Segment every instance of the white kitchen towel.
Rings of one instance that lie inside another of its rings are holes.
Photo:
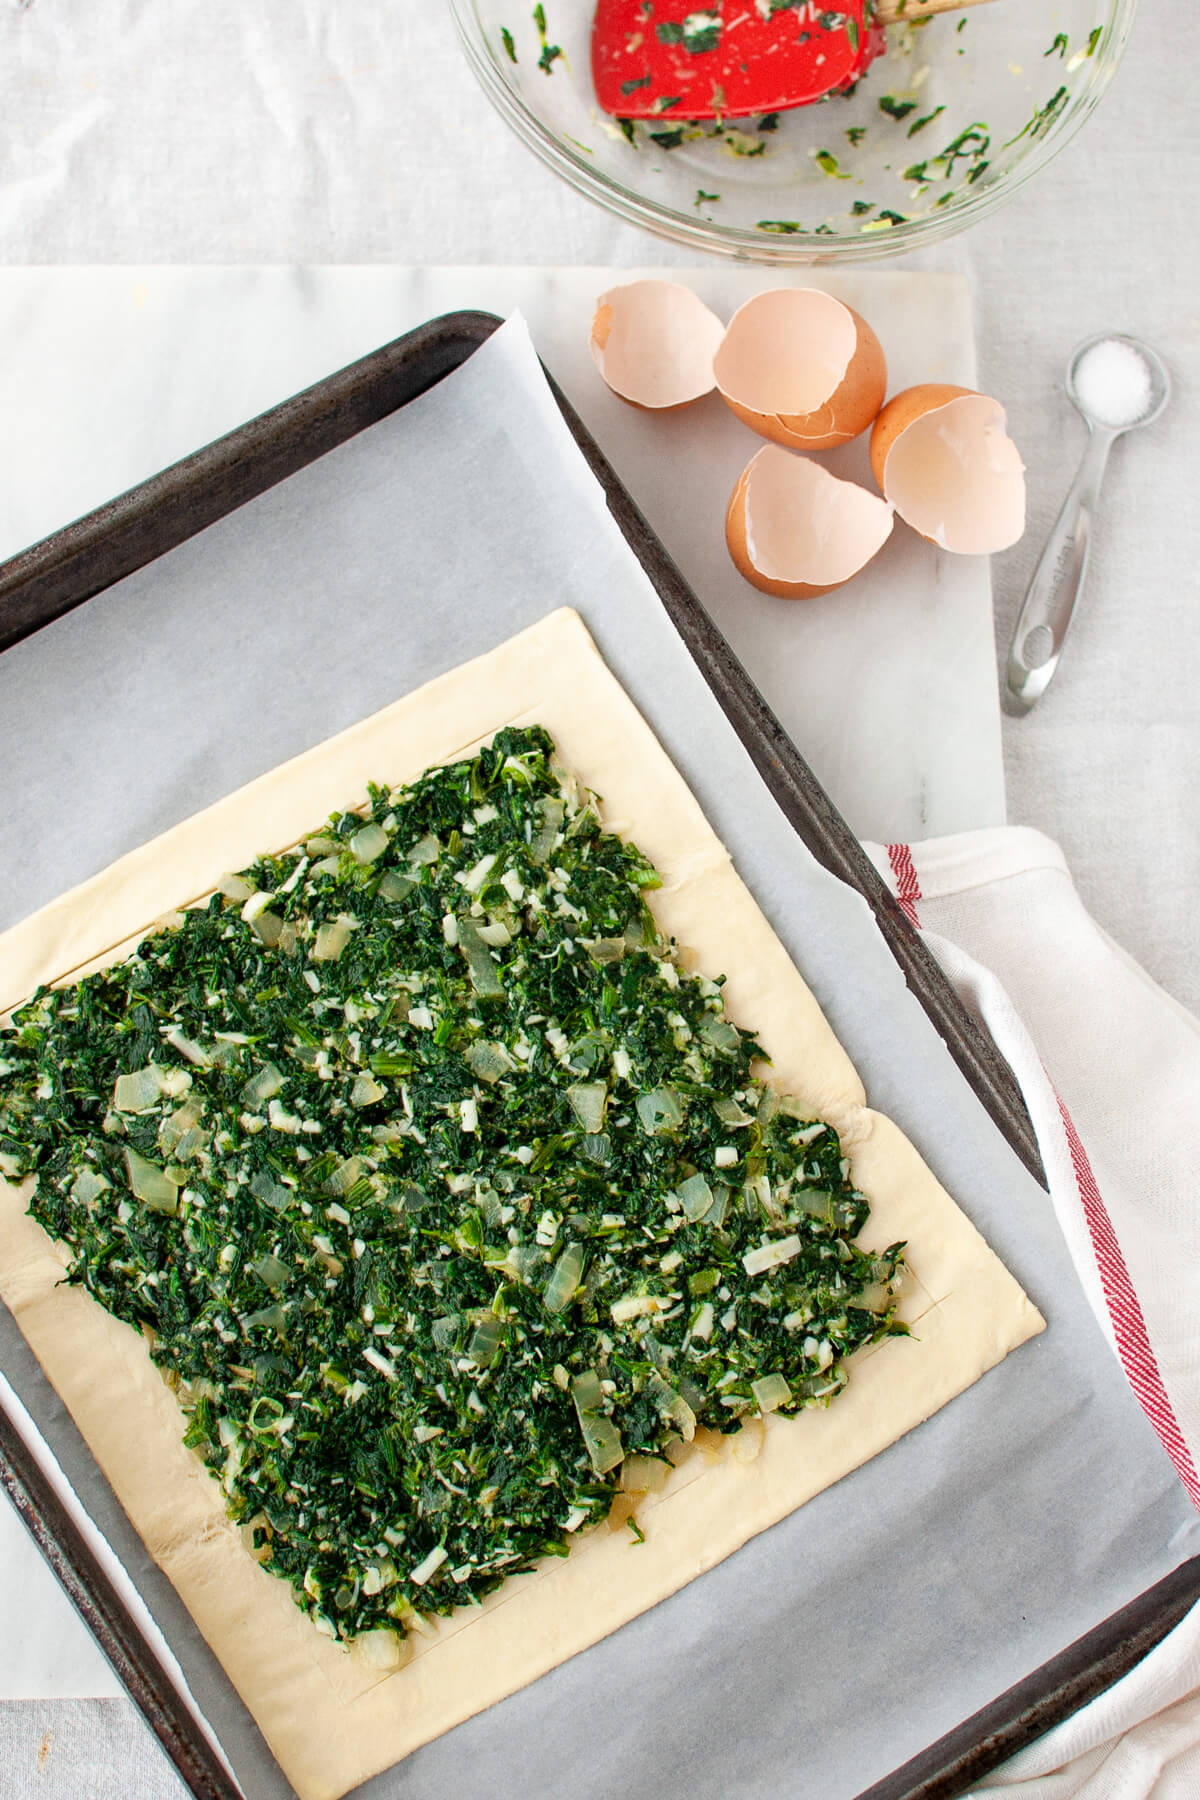
[[[1200,1025],[1106,936],[1083,907],[1058,846],[1034,830],[1010,827],[910,845],[866,846],[875,864],[967,1006],[982,1020],[1017,1075],[1036,1133],[1055,1210],[1091,1304],[1143,1407],[1198,1510],[1200,1499]],[[1200,1795],[1200,1610],[1199,1606],[1125,1679],[998,1770],[974,1791],[1013,1800],[1197,1800]]]

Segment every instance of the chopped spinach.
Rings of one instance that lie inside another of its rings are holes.
[[[594,799],[557,765],[545,731],[502,730],[488,748],[333,819],[297,850],[264,858],[141,943],[131,958],[61,989],[41,989],[0,1034],[0,1173],[35,1180],[29,1212],[72,1252],[67,1278],[145,1336],[185,1415],[184,1440],[208,1466],[258,1557],[330,1637],[406,1630],[415,1617],[475,1600],[606,1515],[619,1488],[644,1488],[672,1446],[763,1413],[827,1404],[845,1384],[850,1352],[904,1329],[893,1313],[903,1245],[870,1255],[855,1244],[869,1214],[833,1129],[764,1083],[755,1036],[725,1017],[721,983],[687,971],[645,905],[660,878],[638,849],[602,829]]]

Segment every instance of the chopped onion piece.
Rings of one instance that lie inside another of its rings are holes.
[[[70,1190],[72,1198],[80,1204],[89,1205],[103,1192],[109,1190],[111,1185],[107,1179],[89,1168],[84,1167],[77,1174]]]
[[[249,1329],[258,1327],[276,1329],[282,1328],[286,1316],[284,1307],[277,1303],[258,1311],[245,1315],[241,1321],[244,1327]]]
[[[627,948],[624,938],[612,938],[584,939],[579,940],[588,955],[596,962],[606,964],[622,960],[626,953]]]
[[[286,1284],[290,1274],[289,1267],[273,1254],[266,1253],[248,1265],[269,1288],[278,1290]]]
[[[133,1194],[153,1210],[173,1216],[178,1210],[179,1187],[162,1169],[141,1156],[127,1145],[124,1154],[129,1184]]]
[[[386,1097],[386,1089],[366,1073],[360,1072],[355,1077],[349,1097],[350,1105],[357,1109],[362,1109]]]
[[[476,923],[468,917],[459,921],[458,935],[459,947],[466,959],[471,983],[477,996],[482,999],[502,998],[505,991],[496,966],[486,945],[480,937]]]
[[[243,903],[249,900],[256,891],[242,876],[226,872],[217,879],[216,888],[224,897],[235,903]]]
[[[357,861],[365,865],[372,863],[387,850],[391,841],[388,833],[379,825],[372,822],[365,825],[349,838],[349,848]]]
[[[624,1448],[618,1431],[612,1420],[603,1414],[589,1415],[580,1419],[585,1446],[594,1471],[598,1474],[604,1474],[621,1463],[624,1457]]]
[[[876,1282],[865,1288],[850,1301],[851,1306],[876,1314],[880,1314],[886,1312],[894,1297],[892,1286],[882,1282]]]
[[[415,1585],[424,1586],[449,1558],[445,1548],[439,1545],[434,1547],[420,1564],[410,1571],[409,1580]]]
[[[586,1370],[573,1378],[571,1383],[572,1395],[577,1411],[590,1413],[598,1410],[603,1402],[603,1389],[600,1377],[595,1370]]]
[[[743,1256],[742,1261],[747,1275],[756,1276],[792,1259],[800,1253],[802,1245],[799,1236],[793,1235],[769,1242]]]
[[[615,1324],[625,1324],[647,1314],[657,1314],[666,1308],[662,1297],[652,1294],[632,1294],[621,1297],[610,1305],[610,1314]]]
[[[772,1374],[751,1382],[751,1389],[761,1414],[769,1414],[792,1399],[792,1390],[782,1375]]]
[[[268,949],[278,947],[286,923],[277,914],[267,910],[263,910],[250,919],[251,928]]]
[[[414,1654],[411,1639],[385,1628],[378,1628],[361,1634],[353,1640],[353,1652],[368,1668],[386,1672],[396,1671],[405,1666]],[[364,1593],[368,1591],[364,1580]]]
[[[656,1370],[651,1370],[645,1381],[645,1390],[663,1417],[669,1417],[686,1443],[694,1439],[697,1427],[697,1421],[695,1413],[684,1397],[668,1384]]]
[[[381,876],[378,888],[379,897],[393,903],[403,901],[412,893],[417,884],[413,878],[390,869]]]
[[[466,1053],[466,1059],[474,1074],[480,1079],[492,1084],[511,1071],[514,1065],[504,1045],[494,1041],[480,1040],[470,1045]]]
[[[727,1021],[710,1015],[700,1025],[700,1034],[719,1052],[725,1054],[735,1054],[741,1043],[741,1036],[736,1027]]]
[[[577,1290],[582,1279],[584,1260],[583,1246],[570,1242],[559,1257],[550,1276],[543,1294],[543,1303],[548,1313],[557,1314],[563,1310]]]
[[[715,1316],[714,1309],[710,1303],[705,1302],[701,1305],[690,1324],[689,1333],[692,1338],[706,1342],[711,1338],[715,1323]]]
[[[529,847],[531,860],[537,865],[544,865],[555,847],[565,816],[565,806],[563,801],[544,797],[537,805],[543,822],[534,835]]]
[[[733,1128],[748,1126],[754,1122],[753,1115],[746,1113],[736,1101],[731,1098],[721,1098],[713,1103],[713,1109],[717,1117],[726,1125]]]
[[[335,1194],[346,1194],[354,1185],[362,1171],[361,1159],[355,1156],[344,1160],[331,1172],[326,1182],[327,1190]]]
[[[608,1093],[606,1084],[600,1081],[573,1084],[566,1089],[568,1100],[579,1123],[586,1134],[598,1134],[603,1128],[607,1111]]]
[[[704,1176],[698,1173],[687,1178],[677,1190],[685,1217],[692,1222],[702,1219],[712,1208],[714,1197],[713,1192]]]
[[[642,1127],[649,1135],[659,1135],[674,1130],[683,1121],[683,1108],[679,1097],[672,1088],[662,1086],[639,1095],[635,1105]]]
[[[572,1380],[572,1394],[585,1446],[594,1471],[598,1474],[606,1473],[623,1461],[624,1451],[620,1435],[611,1419],[598,1410],[603,1402],[603,1391],[599,1377],[594,1370],[587,1370]]]
[[[203,1070],[212,1067],[212,1059],[205,1050],[174,1027],[166,1036],[165,1041],[167,1045],[174,1049],[189,1062]]]
[[[620,1483],[622,1490],[629,1493],[661,1492],[673,1470],[671,1464],[662,1458],[634,1454],[626,1457],[621,1468]]]
[[[242,1101],[248,1107],[256,1107],[269,1100],[283,1089],[284,1077],[277,1067],[270,1063],[266,1063],[251,1076],[241,1090]]]
[[[479,1367],[488,1367],[496,1358],[506,1338],[506,1327],[503,1321],[490,1312],[480,1319],[468,1344],[466,1356]]]
[[[268,890],[257,890],[250,893],[241,909],[241,916],[245,922],[252,924],[270,905],[275,896],[273,892]]]
[[[111,1104],[114,1111],[136,1114],[149,1110],[159,1102],[162,1092],[162,1072],[157,1065],[151,1064],[144,1068],[120,1075],[115,1082]]]
[[[497,860],[495,852],[484,855],[470,870],[458,874],[455,878],[470,894],[477,894],[481,890]]]
[[[748,1417],[743,1420],[740,1428],[733,1440],[732,1453],[734,1460],[740,1463],[748,1464],[758,1459],[765,1442],[765,1426],[761,1417]]]
[[[340,956],[348,941],[353,925],[352,921],[344,914],[333,921],[323,923],[318,929],[311,954],[314,961],[335,960]]]

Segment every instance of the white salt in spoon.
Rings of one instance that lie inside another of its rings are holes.
[[[1066,377],[1066,393],[1089,424],[1090,439],[1078,472],[1049,537],[1026,594],[1014,634],[1007,667],[1008,711],[1027,713],[1046,690],[1055,671],[1087,570],[1094,516],[1109,452],[1118,435],[1157,420],[1170,398],[1170,378],[1156,354],[1133,337],[1106,334],[1083,343],[1073,354]]]

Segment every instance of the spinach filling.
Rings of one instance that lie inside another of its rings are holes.
[[[594,799],[554,762],[550,737],[541,729],[503,730],[486,750],[338,817],[299,850],[262,860],[144,942],[131,959],[61,990],[40,990],[0,1036],[0,1174],[37,1177],[30,1213],[73,1253],[68,1278],[145,1335],[187,1418],[185,1442],[205,1460],[256,1554],[331,1637],[407,1627],[477,1598],[607,1514],[618,1490],[653,1487],[678,1442],[769,1412],[827,1403],[846,1382],[845,1357],[902,1327],[892,1311],[904,1246],[871,1256],[853,1243],[869,1215],[832,1129],[756,1078],[757,1041],[724,1017],[721,983],[684,970],[644,903],[659,878],[638,849],[601,829]]]

